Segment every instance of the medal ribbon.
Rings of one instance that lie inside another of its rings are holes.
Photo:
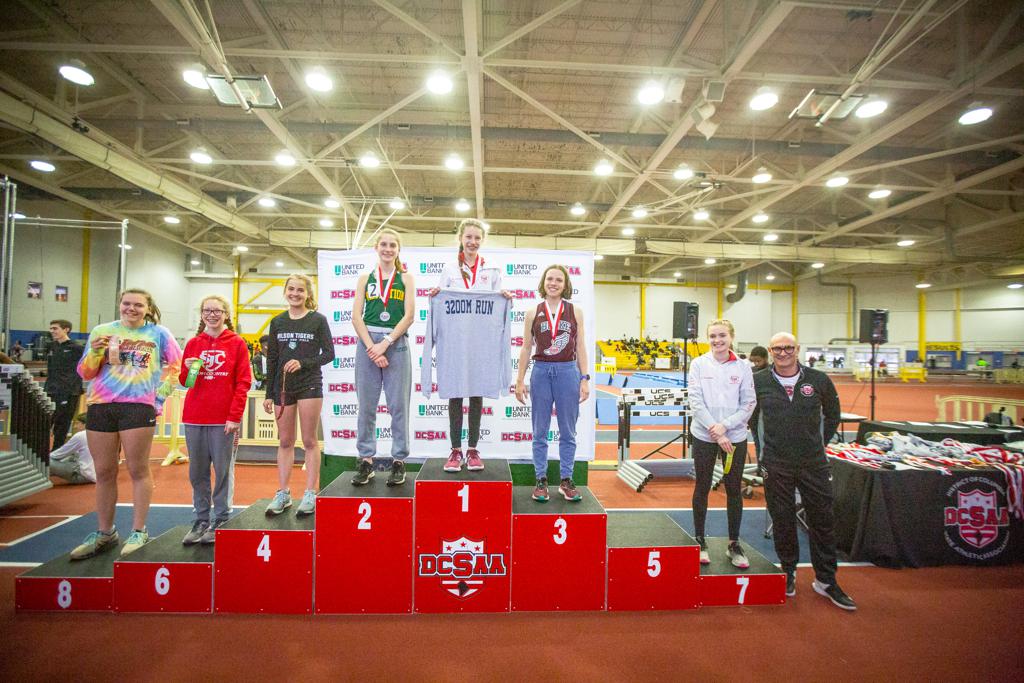
[[[558,333],[558,324],[562,316],[564,309],[564,301],[560,301],[558,311],[553,320],[550,308],[547,301],[544,301],[545,311],[550,327],[552,340]]]
[[[390,293],[392,288],[397,271],[397,267],[392,273],[385,286],[381,268],[378,266],[377,272],[379,292],[379,296],[384,306],[386,307],[390,297]]]
[[[478,256],[472,268],[466,265],[464,256],[460,254],[460,272],[466,288],[470,289],[474,286],[476,281],[478,268],[483,264],[483,258]],[[472,274],[472,278],[467,277],[467,271]]]

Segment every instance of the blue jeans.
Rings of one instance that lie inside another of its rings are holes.
[[[548,433],[551,421],[552,406],[556,409],[559,434],[560,478],[570,478],[573,472],[576,448],[576,425],[579,415],[579,402],[581,375],[575,361],[561,362],[535,362],[531,374],[530,383],[531,409],[533,429],[533,459],[537,478],[546,477],[548,456]]]
[[[391,416],[392,457],[398,460],[405,460],[409,454],[409,410],[411,382],[411,360],[408,345],[408,335],[402,335],[384,352],[389,365],[381,370],[369,358],[362,340],[358,340],[355,363],[355,381],[358,405],[357,434],[357,453],[359,458],[373,458],[376,454],[377,439],[376,432],[377,408],[381,392],[383,388],[388,411]],[[369,330],[372,341],[377,344],[387,333]]]

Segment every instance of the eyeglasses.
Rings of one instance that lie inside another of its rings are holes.
[[[792,353],[796,350],[796,347],[792,345],[788,345],[784,346],[773,346],[769,347],[770,351],[776,354],[780,354],[785,353],[787,354]]]
[[[226,313],[226,311],[219,309],[205,309],[205,308],[201,311],[203,315],[220,315]]]

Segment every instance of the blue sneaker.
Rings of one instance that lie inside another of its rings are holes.
[[[265,514],[271,516],[280,514],[292,505],[292,499],[288,490],[278,490],[273,499],[266,509]]]
[[[297,516],[312,515],[315,511],[316,491],[312,490],[306,490],[296,511]]]
[[[137,550],[147,543],[150,539],[148,532],[145,528],[141,530],[133,530],[121,551],[120,556],[124,557]]]

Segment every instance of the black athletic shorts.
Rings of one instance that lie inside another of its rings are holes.
[[[87,431],[106,432],[110,433],[145,427],[154,428],[156,421],[156,414],[155,409],[151,404],[137,403],[106,403],[88,405],[86,417],[86,427]]]
[[[323,393],[322,385],[316,385],[293,391],[285,391],[274,400],[275,405],[284,406],[295,405],[298,401],[308,399],[323,399]]]

